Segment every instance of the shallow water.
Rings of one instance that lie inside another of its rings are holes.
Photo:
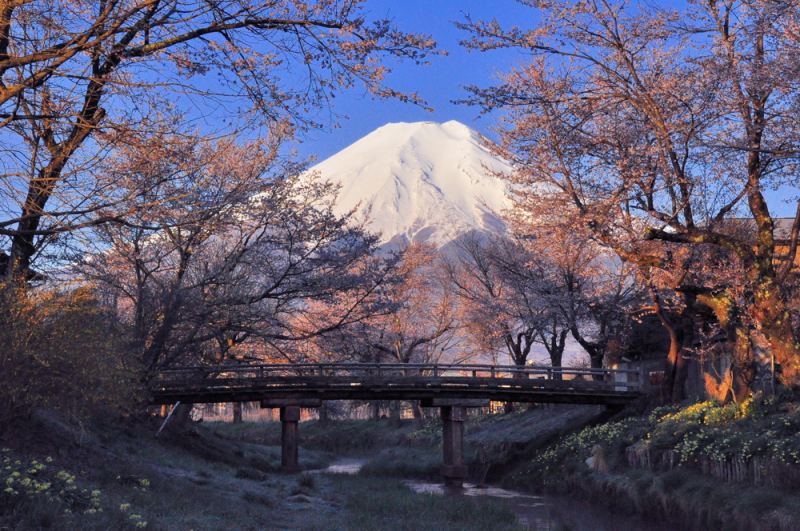
[[[619,513],[600,505],[559,496],[536,496],[492,486],[479,487],[466,483],[462,489],[447,487],[441,484],[417,480],[403,480],[405,484],[417,493],[429,493],[447,496],[480,497],[503,500],[516,512],[521,522],[530,531],[678,531],[678,528],[657,522],[643,520],[633,516]],[[340,459],[318,472],[355,474],[367,460],[361,459]]]
[[[571,531],[675,531],[676,528],[656,522],[646,521],[630,515],[618,513],[600,505],[576,500],[568,497],[550,496],[536,496],[491,486],[481,487],[466,483],[462,489],[449,488],[443,485],[414,480],[408,480],[403,482],[418,493],[432,493],[452,496],[483,497],[503,500],[514,509],[523,524],[531,531],[559,531],[567,529]]]
[[[327,473],[348,474],[350,475],[355,474],[359,471],[366,461],[367,460],[361,459],[343,458],[337,460],[330,464],[326,469],[314,470],[308,472],[315,473]]]

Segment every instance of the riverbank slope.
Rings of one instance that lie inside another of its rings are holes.
[[[647,415],[624,413],[611,421],[583,429],[543,446],[504,475],[502,485],[534,492],[568,493],[658,520],[668,521],[687,529],[709,530],[782,531],[800,530],[800,405],[792,400],[783,401],[756,396],[739,405],[708,402],[656,408]]]
[[[279,474],[280,448],[233,439],[197,423],[184,428],[168,428],[156,439],[160,418],[66,419],[52,413],[38,412],[6,430],[0,444],[0,530],[70,529],[91,531],[124,530],[207,531],[254,530],[343,530],[384,529],[389,531],[459,529],[474,531],[520,531],[515,513],[504,503],[445,499],[431,495],[417,495],[396,479],[303,474],[290,476]],[[324,467],[331,461],[331,453],[303,450],[300,465],[308,470]]]

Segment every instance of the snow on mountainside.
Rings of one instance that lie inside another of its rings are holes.
[[[505,225],[492,212],[499,212],[508,206],[504,183],[490,172],[511,172],[511,165],[493,155],[482,145],[482,138],[476,131],[456,121],[442,123],[428,122],[387,124],[312,168],[326,180],[341,185],[336,210],[342,214],[358,206],[358,217],[369,216],[371,230],[382,232],[382,242],[395,244],[417,241],[443,246],[461,234],[473,230],[502,232]]]

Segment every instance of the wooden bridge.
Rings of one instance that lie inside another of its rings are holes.
[[[463,461],[463,423],[466,418],[465,408],[488,406],[490,401],[540,403],[596,404],[619,407],[641,396],[642,377],[638,371],[621,369],[595,369],[537,366],[501,366],[474,364],[431,364],[305,363],[299,364],[219,365],[164,369],[154,374],[150,384],[152,404],[204,403],[259,401],[264,408],[279,408],[282,423],[283,470],[298,471],[298,424],[301,407],[320,407],[323,400],[420,400],[423,407],[440,407],[444,426],[444,464],[441,470],[448,484],[460,485],[467,473]]]
[[[638,371],[633,370],[530,366],[521,367],[468,364],[431,364],[305,363],[191,367],[168,369],[157,372],[151,382],[153,404],[238,402],[247,401],[301,401],[313,403],[324,400],[410,400],[451,399],[472,400],[479,399],[509,402],[560,403],[622,405],[639,396],[641,379]]]

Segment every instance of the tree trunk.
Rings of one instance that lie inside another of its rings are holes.
[[[730,369],[732,372],[732,382],[731,386],[732,398],[735,402],[740,404],[744,400],[752,393],[752,386],[757,374],[757,368],[751,339],[747,330],[739,327],[731,332],[735,336],[733,350],[732,363]]]
[[[685,305],[680,317],[680,324],[682,340],[680,347],[680,352],[674,372],[675,376],[672,391],[672,402],[676,403],[681,401],[686,398],[685,386],[689,373],[689,357],[694,339],[694,320],[696,296],[692,293],[684,293],[684,301]]]
[[[561,367],[563,362],[563,354],[565,346],[565,341],[568,330],[564,329],[556,333],[555,326],[552,335],[549,341],[542,333],[541,337],[550,358],[552,368],[553,367]],[[563,380],[563,374],[559,371],[554,371],[553,375],[553,379],[558,380]]]
[[[680,358],[680,352],[682,341],[682,335],[679,329],[673,323],[662,320],[662,324],[668,329],[670,337],[670,347],[664,373],[664,377],[662,385],[661,396],[662,403],[667,403],[672,400],[676,377],[677,368]]]
[[[776,375],[780,377],[781,383],[791,388],[797,387],[800,379],[800,346],[792,328],[791,313],[780,293],[781,289],[772,282],[764,282],[754,291],[755,305],[755,317],[761,326],[761,330],[769,343],[772,354],[780,367],[776,367]]]
[[[175,427],[182,427],[189,423],[191,419],[191,413],[193,406],[192,404],[186,404],[180,403],[172,415],[170,423],[171,421]]]
[[[562,365],[563,350],[556,355],[551,354],[551,365],[554,367],[561,367]],[[563,375],[561,371],[553,371],[553,380],[563,380]]]
[[[322,426],[327,426],[329,422],[329,414],[327,402],[323,401],[318,409],[319,421]]]
[[[243,421],[242,406],[241,402],[235,402],[231,405],[233,405],[233,423],[235,424],[242,423]]]
[[[757,227],[757,238],[753,260],[745,260],[748,278],[753,286],[754,306],[754,318],[761,326],[761,330],[769,343],[774,360],[780,365],[780,377],[783,384],[793,389],[797,387],[800,374],[800,346],[792,328],[791,313],[787,303],[788,298],[779,276],[775,269],[775,246],[774,221],[770,214],[768,206],[762,194],[759,181],[765,168],[760,151],[753,149],[748,156],[748,182],[750,186],[747,196],[748,203]],[[756,128],[751,134],[750,142],[751,146],[761,146],[763,130]],[[763,106],[754,105],[755,119],[763,119],[765,111]],[[792,267],[791,262],[787,267]]]
[[[755,380],[757,369],[752,342],[746,323],[742,322],[740,311],[732,295],[726,292],[715,294],[699,294],[698,299],[712,309],[722,329],[727,335],[726,350],[731,357],[729,391],[717,398],[726,402],[732,399],[739,403],[752,393],[752,385]],[[728,379],[728,374],[722,375],[723,383]]]
[[[416,400],[411,401],[412,412],[415,420],[415,425],[417,429],[421,429],[424,425],[424,415],[421,407],[420,406],[420,401]]]
[[[590,368],[595,369],[602,369],[605,353],[605,349],[599,346],[584,345],[583,348],[588,352],[590,359]],[[605,377],[601,374],[595,374],[591,377],[596,381],[603,381]]]
[[[684,306],[677,323],[673,322],[664,311],[657,294],[653,291],[652,297],[657,315],[670,334],[670,348],[665,369],[662,391],[662,402],[679,402],[685,398],[685,384],[688,377],[688,351],[691,347],[694,335],[694,309],[696,294],[684,292]]]
[[[371,402],[372,412],[372,417],[375,421],[380,419],[380,405],[379,401],[375,400]]]
[[[590,358],[590,368],[595,369],[602,369],[606,347],[606,341],[598,341],[594,342],[588,341],[582,336],[577,326],[574,324],[570,327],[570,331],[573,337],[588,354]],[[591,378],[596,381],[603,381],[605,377],[601,374],[596,374]]]

